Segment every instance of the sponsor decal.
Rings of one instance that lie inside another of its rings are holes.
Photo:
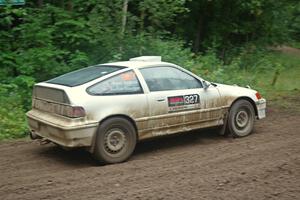
[[[168,97],[168,102],[169,112],[171,112],[183,110],[198,108],[200,104],[200,98],[198,94],[192,94],[188,95],[176,96]]]

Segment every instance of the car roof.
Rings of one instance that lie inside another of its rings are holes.
[[[106,65],[121,66],[130,68],[134,69],[139,68],[149,67],[161,65],[175,66],[177,66],[171,63],[165,62],[157,62],[141,61],[120,61],[122,62],[117,62],[101,64],[102,65]]]
[[[128,61],[125,61],[109,63],[101,64],[104,65],[108,65],[121,66],[134,69],[135,68],[140,68],[163,65],[173,66],[177,66],[171,63],[163,62],[161,60],[161,56],[141,56],[139,57],[132,58]]]

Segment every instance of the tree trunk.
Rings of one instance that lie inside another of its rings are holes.
[[[68,0],[67,5],[67,10],[69,11],[73,11],[73,4],[72,0]]]
[[[41,8],[43,5],[43,0],[37,0],[37,4],[38,8]]]
[[[195,52],[199,52],[200,48],[200,44],[202,40],[203,24],[203,14],[201,13],[198,18],[197,27],[194,41],[193,50]]]
[[[145,9],[141,10],[140,19],[140,31],[143,32],[144,30],[144,26],[145,14],[145,10],[143,10]]]
[[[123,36],[126,28],[127,17],[128,1],[130,0],[124,0],[123,2],[122,17],[121,33],[121,36]]]
[[[64,9],[65,7],[65,1],[63,0],[61,0],[60,3],[61,8]]]

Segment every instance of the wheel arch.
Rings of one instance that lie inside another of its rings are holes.
[[[231,101],[230,108],[234,105],[234,103],[240,100],[245,100],[249,102],[250,102],[253,107],[255,112],[255,116],[258,116],[258,112],[257,107],[253,99],[249,97],[245,96],[243,96],[236,98],[232,103]]]
[[[136,123],[130,116],[122,114],[113,114],[115,115],[110,115],[104,118],[99,121],[99,125],[105,121],[109,119],[118,117],[123,118],[129,121],[133,126],[136,132],[137,140],[139,139],[138,136],[138,129]]]
[[[89,152],[93,152],[95,146],[95,142],[96,138],[95,140],[98,131],[99,131],[100,124],[109,119],[117,117],[123,118],[129,121],[133,126],[136,132],[136,141],[140,140],[139,139],[138,131],[137,126],[135,122],[132,118],[127,115],[121,114],[112,114],[114,115],[110,115],[104,118],[99,121],[97,131],[95,132],[93,136],[92,143],[91,147],[89,148],[88,149]]]

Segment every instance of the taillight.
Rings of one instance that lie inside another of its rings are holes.
[[[76,118],[80,117],[84,117],[86,114],[84,108],[79,106],[68,106],[66,114],[67,117]]]
[[[262,98],[261,94],[258,92],[255,94],[258,100]]]

